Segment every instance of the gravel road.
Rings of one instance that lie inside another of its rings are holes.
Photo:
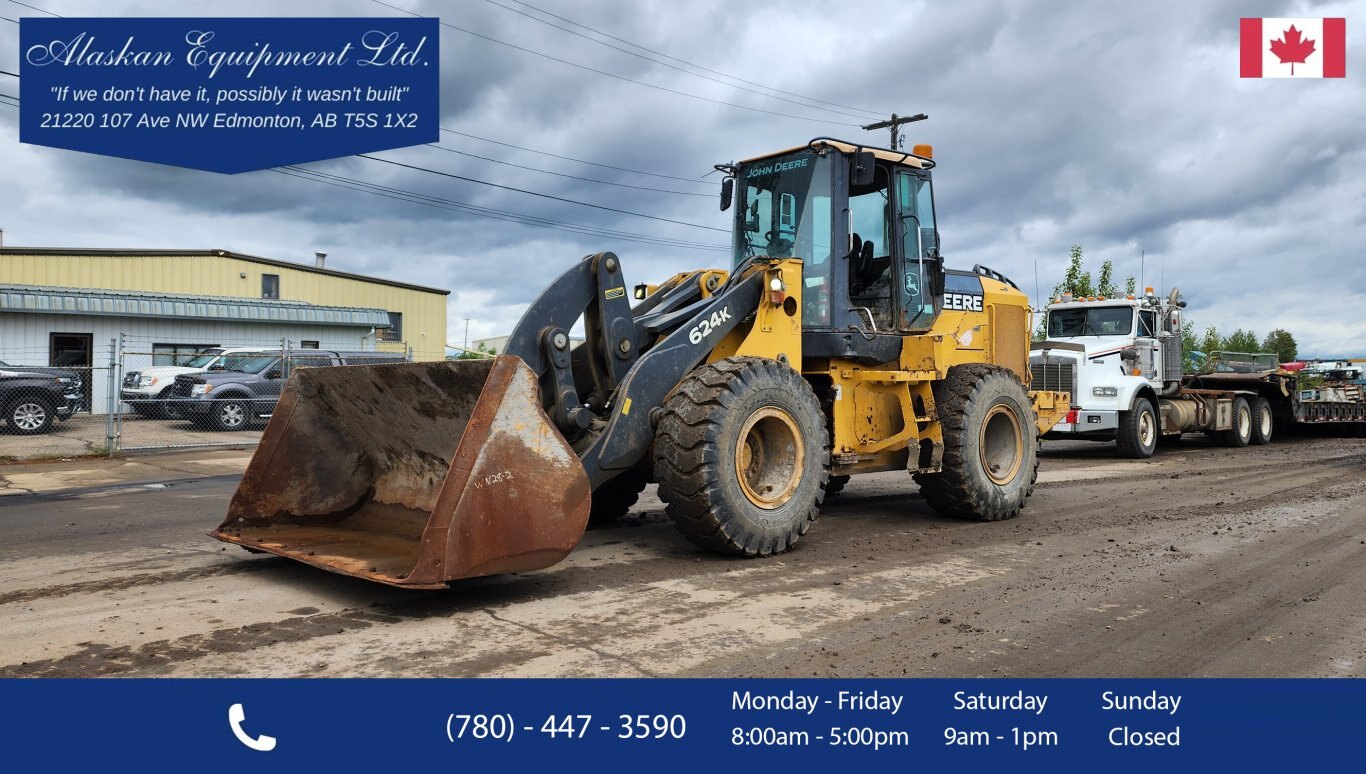
[[[590,531],[570,559],[547,571],[463,582],[445,592],[401,591],[341,577],[271,556],[252,556],[203,536],[220,520],[237,480],[231,476],[0,499],[0,676],[1099,676],[1364,676],[1366,667],[1366,443],[1356,439],[1296,438],[1237,451],[1196,438],[1144,462],[1113,459],[1112,446],[1047,443],[1037,492],[1020,519],[994,524],[952,522],[929,512],[906,474],[860,476],[826,506],[815,528],[794,552],[768,560],[736,560],[700,553],[673,531],[651,489],[621,525]]]

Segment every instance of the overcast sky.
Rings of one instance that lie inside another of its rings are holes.
[[[477,0],[385,1],[536,52],[687,94],[800,117],[785,117],[704,101],[580,69],[442,27],[442,128],[535,150],[635,171],[615,171],[443,132],[441,144],[449,149],[549,171],[671,192],[632,189],[554,176],[424,147],[384,152],[384,158],[726,231],[711,165],[828,136],[884,141],[856,126],[876,119],[871,113],[802,104],[674,62],[684,72],[617,51],[529,18],[568,26],[536,8],[650,49],[773,89],[878,113],[929,113],[930,120],[912,126],[908,141],[934,144],[939,226],[949,266],[988,265],[1011,276],[1033,296],[1036,268],[1045,295],[1061,275],[1071,243],[1081,243],[1093,270],[1108,257],[1122,276],[1137,273],[1145,250],[1148,284],[1180,285],[1198,328],[1290,329],[1307,355],[1366,355],[1366,2],[732,2],[624,2]],[[16,108],[0,106],[0,223],[7,246],[218,248],[309,263],[315,250],[329,253],[328,267],[451,289],[447,341],[460,345],[467,316],[471,339],[506,333],[544,284],[584,254],[610,249],[622,257],[629,281],[656,281],[686,268],[727,265],[728,253],[669,247],[534,228],[290,178],[270,171],[226,176],[19,144]],[[726,233],[613,214],[349,157],[310,167],[392,187],[553,220],[715,246],[728,244]],[[1347,79],[1239,79],[1238,22],[1240,16],[1347,17]],[[24,0],[63,16],[281,15],[279,2]],[[395,16],[401,13],[367,0],[289,2],[287,14],[304,16]],[[0,69],[18,71],[18,26],[0,19]],[[0,17],[34,16],[38,12],[0,0]],[[0,93],[18,93],[15,79],[0,75]]]

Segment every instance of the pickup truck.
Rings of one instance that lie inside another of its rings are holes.
[[[270,418],[290,373],[297,368],[361,365],[402,362],[406,359],[402,354],[375,352],[342,352],[323,350],[291,350],[287,357],[277,350],[231,355],[224,359],[221,369],[177,376],[170,399],[176,412],[196,425],[224,431],[236,431]]]
[[[0,409],[8,431],[15,434],[33,435],[51,432],[54,420],[65,421],[76,412],[81,403],[83,382],[81,375],[75,371],[58,368],[12,365],[0,360]]]
[[[141,416],[159,419],[175,418],[175,413],[170,400],[176,377],[187,374],[194,374],[221,369],[226,359],[233,355],[263,353],[271,350],[261,347],[210,347],[181,366],[154,366],[126,372],[121,385],[121,400]]]

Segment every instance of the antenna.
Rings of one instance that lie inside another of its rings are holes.
[[[1038,279],[1038,262],[1036,258],[1034,262],[1035,296],[1035,306],[1036,310],[1042,308],[1040,305],[1040,291]]]
[[[1141,250],[1141,259],[1140,278],[1139,289],[1146,288],[1146,276],[1145,272],[1146,260],[1146,252]]]
[[[891,143],[889,147],[894,150],[899,148],[901,140],[898,127],[904,124],[927,119],[929,115],[922,113],[911,116],[904,116],[900,117],[893,113],[891,119],[861,126],[861,128],[868,131],[885,128],[890,128],[891,134]]]

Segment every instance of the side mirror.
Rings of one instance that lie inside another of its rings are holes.
[[[722,182],[721,191],[720,210],[725,211],[729,209],[731,205],[733,197],[734,182],[734,178],[725,178]]]
[[[224,370],[224,365],[220,363],[216,363],[211,365],[208,369],[210,371],[220,371]]]
[[[280,379],[282,376],[282,372],[278,369],[271,369],[265,374],[265,378],[270,379]]]
[[[876,156],[872,151],[863,151],[855,154],[852,181],[852,186],[862,186],[871,185],[875,179]]]

